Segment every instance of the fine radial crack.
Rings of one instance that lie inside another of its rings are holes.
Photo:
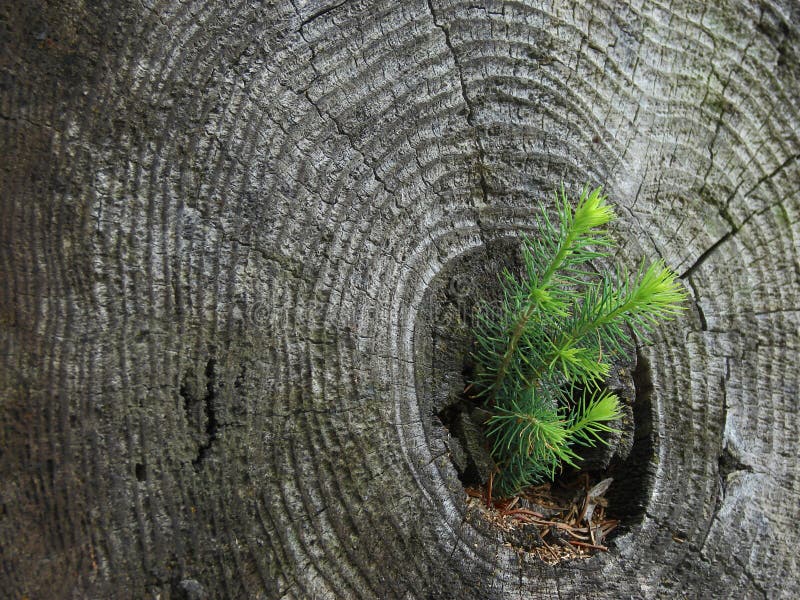
[[[737,226],[725,209],[719,213],[730,225],[731,229],[722,236],[702,253],[693,264],[678,276],[682,279],[690,278],[696,270],[721,246],[742,230],[751,220],[755,216],[759,216],[770,210],[778,206],[782,206],[781,201],[768,205],[762,209],[751,213]]]
[[[474,128],[474,111],[473,106],[469,99],[466,88],[463,71],[460,61],[450,38],[449,27],[438,22],[435,10],[432,4],[432,0],[426,0],[434,25],[442,31],[446,45],[450,51],[457,71],[462,94],[467,110],[467,123]]]
[[[356,144],[353,135],[345,130],[337,118],[330,111],[323,111],[314,99],[311,97],[309,87],[307,86],[303,89],[295,89],[291,87],[285,87],[290,91],[310,104],[322,120],[329,120],[334,126],[338,135],[347,140],[353,151],[357,153],[361,160],[362,164],[366,166],[372,173],[374,178],[381,186],[386,194],[390,196],[394,194],[394,190],[390,189],[385,181],[378,173],[376,166],[369,160],[365,154]],[[316,52],[314,46],[305,36],[301,27],[299,32],[301,36],[306,43],[312,54],[312,58],[309,64],[317,79],[321,75],[314,63]]]
[[[363,164],[371,170],[374,178],[383,188],[388,196],[394,194],[394,190],[390,189],[385,181],[378,173],[376,166],[369,160],[365,154],[356,144],[353,135],[345,130],[338,119],[331,113],[326,110],[325,114],[310,96],[308,90],[304,90],[304,95],[306,99],[315,109],[321,118],[325,119],[327,117],[333,124],[338,134],[342,137],[348,140],[350,146],[360,157]]]
[[[800,154],[795,154],[790,156],[769,173],[765,174],[749,189],[744,193],[743,197],[746,198],[766,181],[771,180],[790,165],[791,163],[800,159]]]
[[[693,294],[695,307],[697,311],[701,326],[701,331],[708,331],[708,323],[703,309],[701,303],[701,296],[698,288],[692,277],[688,276],[687,275],[686,280]]]
[[[693,264],[684,271],[680,276],[681,279],[685,279],[690,278],[693,274],[719,247],[730,239],[734,234],[738,232],[738,228],[727,232],[702,253]]]
[[[473,130],[475,137],[476,145],[478,156],[478,168],[479,182],[484,204],[488,204],[488,194],[489,188],[485,173],[485,155],[482,143],[476,126],[475,117],[475,112],[473,104],[470,100],[468,94],[462,66],[452,42],[448,25],[439,22],[433,5],[432,0],[427,0],[427,5],[433,21],[434,25],[441,30],[444,37],[445,44],[449,50],[457,71],[461,92],[467,111],[466,119],[468,124]]]
[[[298,31],[301,30],[310,23],[316,19],[325,15],[331,12],[345,4],[348,0],[344,0],[329,6],[325,7],[316,11],[302,21]],[[296,6],[294,6],[295,11],[299,13]]]

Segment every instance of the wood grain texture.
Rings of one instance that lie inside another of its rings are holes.
[[[439,0],[362,2],[146,0],[138,2],[0,2],[0,494],[0,587],[9,598],[674,598],[793,598],[800,595],[800,490],[798,393],[800,308],[800,9],[796,2],[515,2]],[[431,407],[456,379],[431,380],[431,355],[418,340],[437,314],[424,307],[445,276],[475,282],[473,255],[532,229],[532,208],[563,182],[574,193],[586,182],[603,185],[619,212],[620,260],[630,265],[661,257],[680,274],[692,297],[691,310],[640,348],[640,422],[645,423],[640,516],[603,556],[550,568],[503,545],[501,536],[466,523],[464,493],[448,454],[448,438]]]

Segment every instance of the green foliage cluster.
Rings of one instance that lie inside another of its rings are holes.
[[[598,442],[605,443],[604,433],[615,431],[611,424],[621,416],[618,398],[602,386],[609,373],[610,361],[632,347],[631,334],[643,341],[658,323],[671,318],[681,310],[685,295],[675,276],[661,261],[639,268],[632,278],[622,267],[611,273],[599,274],[591,269],[591,261],[608,259],[615,249],[606,226],[616,217],[601,189],[585,189],[573,211],[563,189],[556,195],[558,220],[551,220],[543,209],[537,221],[537,237],[523,239],[524,275],[520,280],[506,269],[500,277],[504,295],[499,306],[481,305],[475,328],[476,389],[492,415],[487,422],[493,457],[501,470],[495,479],[495,488],[502,495],[512,495],[523,488],[553,478],[564,463],[575,466],[579,459],[574,446],[593,446]]]

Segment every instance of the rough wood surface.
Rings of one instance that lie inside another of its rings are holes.
[[[337,2],[4,0],[0,5],[0,588],[9,598],[674,598],[796,598],[800,593],[799,359],[800,291],[800,8],[796,2],[518,2],[439,0]],[[587,181],[604,184],[620,215],[621,261],[662,258],[680,273],[694,301],[687,314],[640,349],[639,401],[640,516],[609,552],[582,563],[550,568],[503,545],[501,537],[464,522],[465,496],[447,452],[447,434],[432,414],[434,397],[453,380],[431,381],[430,354],[419,350],[423,300],[445,271],[470,282],[468,253],[530,229],[532,201],[545,200],[562,180],[572,192]]]

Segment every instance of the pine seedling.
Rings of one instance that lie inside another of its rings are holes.
[[[492,416],[486,421],[492,455],[499,469],[494,486],[504,496],[515,494],[526,486],[553,479],[565,464],[575,466],[580,460],[575,447],[608,444],[604,434],[618,431],[611,425],[622,416],[617,396],[602,388],[613,359],[624,355],[633,345],[632,335],[644,341],[655,326],[680,312],[686,296],[672,271],[659,261],[647,267],[642,264],[633,276],[621,267],[612,274],[596,274],[589,264],[596,259],[608,259],[614,247],[606,227],[616,217],[600,188],[583,191],[576,207],[572,209],[563,189],[556,195],[557,219],[550,219],[543,209],[537,220],[537,237],[523,239],[524,277],[518,278],[505,269],[500,275],[503,297],[496,308],[484,302],[478,310],[475,334],[476,389]]]

